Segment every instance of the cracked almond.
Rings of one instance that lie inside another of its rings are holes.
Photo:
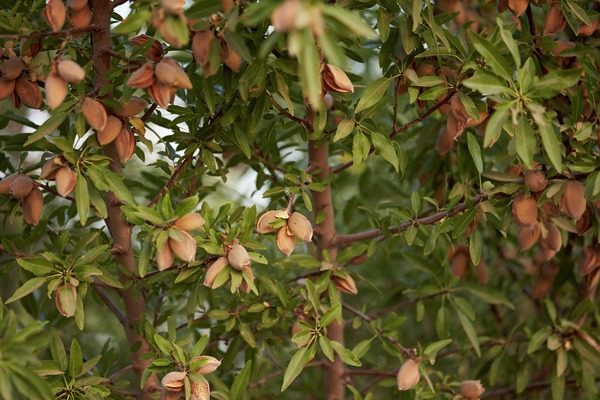
[[[475,400],[479,398],[485,391],[485,389],[479,380],[465,380],[460,383],[460,388],[459,388],[461,395],[467,400],[471,400],[469,399]]]
[[[460,98],[459,94],[455,93],[452,97],[450,101],[450,109],[453,115],[457,120],[466,124],[472,117],[468,113]]]
[[[221,361],[211,356],[204,355],[193,358],[190,363],[198,362],[196,361],[201,361],[201,365],[194,371],[204,375],[214,372],[221,364]]]
[[[206,65],[209,61],[210,52],[212,41],[214,38],[214,34],[212,30],[205,31],[199,31],[194,34],[192,41],[192,50],[195,60],[202,66]]]
[[[247,251],[243,246],[239,244],[235,244],[228,252],[227,257],[229,264],[234,268],[238,270],[242,270],[245,268],[249,267],[250,263],[250,259],[249,255]]]
[[[163,378],[161,382],[163,387],[171,391],[175,391],[180,392],[184,387],[184,379],[186,376],[186,372],[177,371],[173,371],[166,374]]]
[[[127,82],[128,86],[136,88],[147,88],[153,85],[156,80],[155,78],[154,69],[150,63],[146,63],[132,73]]]
[[[281,252],[283,252],[286,256],[290,256],[294,250],[295,246],[295,236],[288,234],[287,224],[278,229],[276,236],[276,242],[277,246]]]
[[[346,275],[345,277],[335,276],[333,278],[335,286],[341,291],[350,294],[356,295],[358,292],[355,281],[350,275]]]
[[[147,58],[151,59],[155,62],[159,62],[163,58],[164,54],[164,50],[161,43],[156,39],[144,34],[142,34],[137,36],[130,39],[130,43],[136,47],[140,47],[144,45],[148,40],[152,40],[152,44],[150,45],[149,49],[145,51],[144,56]]]
[[[277,220],[277,216],[278,210],[270,210],[261,215],[257,222],[256,230],[259,234],[263,234],[275,232],[279,229],[275,228],[269,225]]]
[[[346,74],[343,70],[333,65],[329,64],[325,64],[322,77],[323,75],[324,86],[326,90],[334,91],[340,93],[354,93],[354,88],[352,83]]]
[[[301,240],[306,242],[310,242],[312,240],[313,232],[312,224],[310,222],[304,215],[297,212],[293,212],[287,221],[287,225],[292,234]]]
[[[550,35],[556,33],[562,32],[566,26],[566,19],[563,12],[561,7],[557,3],[553,3],[550,7],[546,15],[544,29],[544,35]]]
[[[143,112],[146,106],[147,106],[147,102],[139,97],[133,95],[127,103],[121,101],[122,108],[115,110],[115,114],[121,117],[129,118],[137,115]]]
[[[242,59],[236,52],[231,49],[225,40],[221,40],[220,54],[223,61],[229,68],[235,72],[239,72],[240,68],[242,64]]]

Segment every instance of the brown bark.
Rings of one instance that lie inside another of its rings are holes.
[[[332,262],[336,259],[337,251],[337,247],[335,241],[336,235],[336,231],[334,223],[334,211],[330,185],[327,185],[326,189],[321,192],[313,191],[314,207],[315,217],[325,208],[325,217],[321,223],[317,225],[315,233],[318,238],[318,256],[321,260],[323,252],[327,251]],[[326,398],[329,400],[343,400],[345,391],[345,369],[343,361],[336,355],[333,362],[327,362],[327,374],[325,382]],[[328,161],[328,156],[327,143],[321,143],[320,146],[314,141],[308,141],[310,167],[319,171],[315,176],[321,180],[332,173]],[[338,322],[334,322],[328,326],[327,337],[344,345],[344,333],[343,328]],[[307,119],[309,122],[309,126],[313,126],[315,115],[313,110],[309,109]]]
[[[109,84],[105,76],[110,69],[111,56],[105,51],[111,48],[110,27],[111,1],[107,0],[91,0],[93,11],[93,24],[100,28],[92,33],[94,73],[96,90]],[[136,332],[136,326],[142,318],[146,308],[145,297],[141,294],[134,294],[134,286],[129,286],[120,292],[125,308],[126,323],[125,327],[126,335],[130,345],[141,344],[132,356],[132,363],[135,374],[134,386],[139,387],[143,370],[148,366],[150,360],[142,360],[141,355],[149,351],[150,347],[144,337]],[[108,192],[106,199],[108,211],[107,225],[113,240],[114,247],[119,250],[115,253],[115,259],[118,264],[124,265],[131,274],[135,274],[136,268],[131,238],[132,228],[128,222],[124,219],[119,200],[114,193]],[[113,143],[105,147],[105,153],[111,160],[109,168],[117,173],[121,173],[121,161]],[[157,377],[153,375],[138,395],[138,399],[150,399],[158,384]],[[128,277],[121,274],[120,279],[124,282]]]

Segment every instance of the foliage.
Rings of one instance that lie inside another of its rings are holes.
[[[0,8],[0,146],[1,284],[0,291],[0,398],[83,399],[164,398],[229,399],[317,397],[367,399],[384,397],[434,399],[598,397],[600,354],[596,293],[600,271],[599,13],[597,3],[585,0],[535,1],[336,1],[298,0],[247,2],[227,0],[97,0],[21,1]]]

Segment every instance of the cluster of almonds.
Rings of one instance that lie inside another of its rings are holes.
[[[243,246],[239,244],[238,240],[234,239],[230,245],[226,246],[226,250],[225,255],[219,258],[214,262],[210,266],[207,270],[205,276],[204,285],[210,288],[215,288],[215,281],[220,272],[229,265],[235,270],[247,272],[251,280],[254,280],[254,276],[250,264],[250,257],[247,251]],[[251,287],[246,280],[244,276],[239,288],[243,292],[248,293],[251,291]],[[231,287],[233,291],[235,288]]]
[[[213,29],[208,30],[198,31],[193,33],[192,42],[192,50],[195,61],[202,67],[204,77],[208,78],[217,72],[221,62],[210,55],[213,51],[214,41],[216,38]],[[220,57],[227,66],[236,73],[240,70],[243,60],[229,45],[220,32],[216,35],[220,43],[218,44]]]
[[[21,206],[23,210],[24,219],[28,224],[37,225],[41,219],[43,203],[43,195],[40,189],[36,187],[32,179],[25,175],[21,174],[14,174],[6,177],[0,181],[0,195],[8,195],[17,200],[21,201]]]
[[[122,162],[127,162],[134,154],[136,143],[133,131],[128,124],[137,124],[143,128],[143,122],[137,118],[132,118],[144,111],[147,103],[142,99],[133,95],[128,102],[120,101],[122,107],[115,110],[115,115],[108,115],[105,107],[100,101],[87,97],[84,100],[82,104],[82,111],[87,123],[97,132],[97,140],[99,144],[103,146],[113,142],[120,158]]]
[[[271,210],[266,212],[258,219],[256,229],[259,234],[263,234],[277,232],[276,237],[276,242],[279,249],[287,256],[291,255],[295,247],[296,237],[305,242],[311,242],[313,234],[313,229],[309,220],[303,215],[297,212],[291,212],[288,210]]]
[[[56,156],[46,162],[42,167],[41,178],[51,181],[55,181],[56,189],[60,196],[65,197],[72,193],[76,185],[76,174],[67,161],[63,156]]]
[[[88,26],[90,24],[92,17],[90,5],[87,0],[67,0],[67,4],[70,14],[69,18],[71,27],[76,28],[80,28]],[[52,31],[56,32],[62,29],[67,17],[67,9],[62,0],[47,0],[47,5],[43,11],[43,15]],[[80,36],[81,34],[74,34],[75,37]]]
[[[0,62],[0,100],[10,97],[15,108],[20,108],[23,103],[32,108],[40,108],[42,101],[42,97],[41,92],[37,84],[28,79],[25,74],[26,67],[22,59],[16,56],[10,47],[3,49],[2,53],[10,57]]]
[[[188,372],[180,371],[174,371],[166,374],[161,381],[163,388],[161,394],[161,399],[166,400],[175,400],[179,399],[184,391],[185,381],[185,377],[189,378],[191,393],[190,400],[210,400],[210,387],[207,380],[203,379],[199,382],[192,376],[188,376]],[[202,375],[206,375],[215,371],[220,366],[221,362],[212,356],[199,356],[191,360],[190,365],[201,365],[191,372]]]
[[[127,82],[127,85],[134,88],[147,89],[150,96],[159,106],[166,109],[169,104],[173,102],[175,94],[178,89],[191,89],[192,85],[188,76],[178,63],[173,59],[162,57],[162,46],[158,43],[161,52],[160,56],[154,45],[156,39],[152,39],[154,41],[149,51],[153,58],[154,63],[146,63],[139,67],[130,77]],[[135,38],[131,42],[140,45],[151,39],[144,35]]]
[[[189,213],[175,221],[169,229],[169,239],[165,241],[161,248],[157,248],[156,259],[159,270],[164,270],[170,268],[174,262],[174,255],[176,255],[185,262],[190,262],[195,259],[196,251],[196,241],[189,233],[202,227],[205,222],[201,215],[197,213]]]
[[[50,73],[47,77],[45,83],[46,103],[53,110],[62,104],[68,93],[68,83],[80,83],[85,77],[85,71],[75,62],[71,60],[59,60],[61,59],[53,61]]]

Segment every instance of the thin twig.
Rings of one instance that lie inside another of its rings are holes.
[[[109,309],[115,316],[123,326],[127,326],[127,319],[125,315],[116,304],[110,297],[103,288],[97,285],[92,285],[95,291],[101,299]]]
[[[133,365],[129,365],[125,367],[108,377],[108,383],[110,384],[114,383],[114,380],[120,376],[128,372],[134,368],[134,366]]]
[[[103,53],[108,54],[112,57],[119,59],[130,64],[137,65],[142,65],[145,63],[138,61],[129,59],[125,57],[121,54],[111,49],[104,49]]]
[[[157,203],[160,198],[165,194],[167,190],[171,188],[174,184],[176,180],[185,168],[188,163],[193,159],[193,152],[192,152],[185,156],[182,162],[176,169],[168,181],[163,188],[159,191],[148,205],[148,207],[151,207]]]
[[[0,35],[0,39],[14,39],[18,40],[23,39],[34,39],[50,37],[57,36],[67,36],[73,34],[85,32],[90,32],[99,31],[100,29],[98,25],[91,24],[83,27],[73,28],[61,31],[53,32],[49,32],[34,34],[4,34]]]
[[[266,376],[262,378],[255,382],[249,384],[247,388],[253,388],[261,386],[267,382],[268,381],[285,373],[285,369],[284,369],[277,371]],[[304,367],[308,367],[319,366],[323,365],[324,361],[312,361],[307,363],[306,363]]]
[[[507,395],[512,394],[516,394],[516,386],[507,387],[494,390],[490,390],[483,393],[479,398],[496,398]],[[523,392],[545,389],[551,386],[551,381],[539,381],[537,382],[533,382],[526,386]],[[569,379],[565,381],[565,386],[571,386],[577,383],[575,379]],[[595,381],[598,382],[598,380]]]
[[[450,293],[450,290],[443,290],[438,292],[423,296],[418,297],[412,300],[406,301],[380,310],[375,312],[368,315],[370,319],[375,319],[381,315],[386,314],[393,311],[404,308],[417,303],[420,301],[429,299],[433,298]]]
[[[411,127],[421,122],[430,115],[444,105],[449,102],[452,96],[456,93],[456,89],[452,89],[446,97],[415,119],[406,124],[398,127],[394,127],[389,135],[390,140],[399,133],[405,131]],[[335,174],[340,172],[352,166],[354,161],[349,161],[336,167],[331,169],[331,173]],[[372,154],[375,150],[374,146],[370,147],[369,154]]]

